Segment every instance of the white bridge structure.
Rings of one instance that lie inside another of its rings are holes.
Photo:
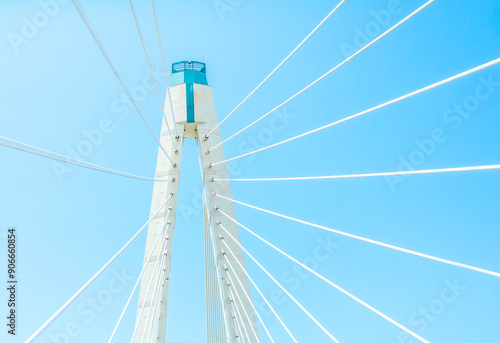
[[[295,331],[301,328],[290,327],[273,306],[247,271],[246,262],[255,263],[317,328],[327,341],[339,342],[331,328],[320,321],[283,286],[240,242],[240,230],[246,231],[308,273],[331,287],[332,292],[339,292],[360,306],[402,330],[419,342],[426,343],[430,341],[397,320],[389,313],[384,313],[331,279],[302,263],[290,253],[281,249],[278,243],[270,242],[237,221],[235,204],[316,229],[390,250],[395,254],[407,254],[430,263],[439,263],[500,279],[500,273],[413,250],[409,247],[402,247],[313,223],[233,199],[230,184],[236,182],[329,180],[351,178],[374,178],[384,176],[441,173],[465,173],[471,171],[499,171],[500,165],[486,165],[435,169],[342,175],[304,176],[277,178],[232,179],[228,174],[226,162],[259,153],[360,117],[500,64],[499,58],[475,66],[388,101],[320,127],[241,155],[228,158],[224,155],[224,144],[314,86],[430,6],[435,0],[427,1],[407,16],[303,89],[228,138],[222,139],[218,127],[231,116],[307,42],[342,6],[347,0],[338,1],[335,7],[259,85],[232,111],[220,121],[216,113],[213,92],[207,81],[205,63],[186,61],[173,64],[171,83],[167,88],[166,99],[161,95],[155,80],[156,94],[162,110],[163,122],[159,138],[151,127],[124,82],[78,0],[72,1],[113,72],[121,84],[138,114],[159,146],[155,177],[138,176],[67,157],[0,136],[0,145],[25,152],[110,174],[151,182],[154,188],[149,219],[126,244],[55,313],[26,341],[36,342],[48,327],[113,263],[141,233],[148,230],[142,270],[108,339],[109,343],[114,341],[127,310],[136,310],[135,326],[130,341],[134,343],[166,342],[170,281],[179,282],[170,276],[175,225],[183,144],[186,139],[196,139],[203,182],[206,303],[208,343],[230,343],[283,342],[273,338],[273,333],[256,310],[252,296],[257,296],[265,302],[287,336],[287,341],[297,342]],[[129,0],[153,80],[153,73],[132,1]],[[153,0],[153,11],[166,80],[167,74],[156,13]],[[131,302],[137,291],[139,295],[137,306]]]
[[[212,163],[225,159],[223,148],[209,152],[210,147],[221,142],[212,89],[207,83],[205,63],[187,61],[174,64],[172,70],[172,83],[166,96],[171,98],[165,107],[166,118],[164,119],[160,141],[167,154],[160,147],[155,178],[172,182],[155,182],[151,212],[152,217],[161,207],[162,209],[149,225],[146,249],[144,272],[141,283],[135,331],[133,339],[134,343],[149,342],[152,337],[161,342],[165,341],[171,254],[174,234],[176,206],[184,140],[189,138],[197,140],[199,156],[203,172],[205,220],[204,228],[205,246],[207,324],[209,342],[259,342],[255,311],[252,304],[251,295],[237,223],[231,219],[236,218],[233,204],[214,196],[215,194],[232,198],[231,191],[227,183],[217,183],[212,180],[218,178],[228,178],[227,167],[223,164],[212,166]],[[219,207],[224,210],[224,215],[218,211]]]

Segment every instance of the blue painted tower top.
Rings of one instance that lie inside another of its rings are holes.
[[[187,115],[187,123],[195,123],[194,104],[193,84],[198,83],[196,84],[208,85],[206,74],[206,66],[204,63],[193,61],[183,61],[172,64],[172,85],[182,84],[186,83],[186,93]]]
[[[206,67],[205,63],[198,62],[194,61],[183,61],[172,64],[172,85],[184,83],[191,84],[196,83],[206,85],[208,85],[206,74]]]

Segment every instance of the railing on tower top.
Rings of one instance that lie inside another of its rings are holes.
[[[173,64],[172,67],[172,73],[175,73],[185,71],[196,71],[206,73],[206,68],[205,63],[198,62],[194,61],[184,61],[182,62],[178,62]]]

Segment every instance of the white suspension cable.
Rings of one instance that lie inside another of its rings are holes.
[[[156,304],[158,295],[158,289],[160,281],[159,281],[161,277],[161,264],[162,264],[164,260],[164,256],[163,255],[160,264],[160,270],[158,270],[158,276],[156,279],[151,301],[150,306],[148,313],[142,338],[141,339],[141,343],[145,342],[146,335],[150,333],[149,332],[148,329],[151,317],[152,309],[154,305],[152,304]]]
[[[292,334],[288,328],[284,323],[280,317],[256,284],[253,279],[248,273],[241,263],[236,257],[232,250],[229,247],[228,250],[231,255],[237,263],[240,268],[245,274],[254,287],[270,309],[291,338],[295,343],[297,343],[297,341]],[[266,332],[271,341],[274,343],[274,340],[271,335],[254,305],[251,299],[249,294],[247,293],[238,277],[237,280],[242,288],[245,295],[247,299],[251,305],[255,313]],[[224,257],[230,268],[234,273],[235,270],[232,264],[226,255],[227,254],[223,254]]]
[[[178,152],[173,135],[172,134],[170,126],[166,117],[164,105],[162,101],[152,67],[147,51],[137,16],[132,0],[129,0],[130,5],[133,15],[136,26],[140,39],[143,49],[147,62],[148,66],[153,82],[155,90],[161,109],[163,117],[167,126],[168,131],[174,148],[176,153]],[[168,82],[167,87],[168,89]],[[174,123],[175,126],[175,120]]]
[[[146,342],[153,342],[156,331],[159,324],[161,313],[161,305],[159,305],[162,301],[162,288],[165,284],[165,279],[166,267],[165,265],[168,254],[167,250],[163,253],[162,260],[160,266],[161,269],[158,276],[156,288],[156,294],[154,304],[154,309],[151,316],[151,311],[153,308],[152,303],[148,315],[148,319],[146,323],[145,331],[141,341],[143,343],[146,336],[146,332],[148,327],[149,319],[152,319],[151,325],[151,329],[147,333],[147,338]],[[157,313],[157,308],[158,310],[159,313]]]
[[[340,343],[318,320],[307,311],[300,302],[299,302],[283,287],[251,254],[236,240],[222,224],[220,221],[218,224],[247,255],[267,274],[269,278],[271,278],[276,285],[281,288],[283,292],[288,295],[288,297],[316,324],[333,342]],[[224,237],[220,237],[222,242],[228,250],[230,249],[228,245],[224,240]]]
[[[398,23],[386,31],[384,33],[355,53],[333,68],[325,74],[291,97],[279,105],[239,131],[228,138],[222,141],[214,146],[208,150],[208,152],[223,144],[243,132],[263,119],[288,103],[318,83],[338,69],[347,63],[380,40],[387,35],[419,13],[428,6],[436,0],[429,0],[429,1]]]
[[[154,277],[158,268],[160,260],[163,260],[164,252],[165,251],[168,240],[167,233],[168,232],[166,229],[163,239],[164,242],[162,247],[160,251],[160,254],[161,258],[157,258],[157,259],[153,268],[153,270],[151,278],[148,284],[148,285],[145,298],[140,310],[137,322],[135,325],[133,335],[131,341],[131,343],[133,342],[136,336],[139,325],[140,324],[147,300],[149,296]],[[154,295],[155,294],[151,294],[152,300],[151,298],[151,304],[153,299]]]
[[[160,268],[161,268],[160,272],[158,276],[156,290],[156,299],[154,303],[154,310],[152,312],[152,316],[150,317],[151,311],[153,307],[151,303],[150,310],[148,317],[148,323],[150,318],[152,318],[151,325],[151,329],[147,333],[147,338],[146,342],[152,342],[154,339],[154,334],[156,326],[160,319],[157,316],[157,311],[158,305],[161,301],[162,293],[163,281],[165,273],[165,267],[163,267],[167,256],[167,252],[164,252],[161,263]],[[141,341],[143,342],[146,335],[147,325],[145,328],[145,332]]]
[[[159,140],[156,136],[154,132],[131,94],[117,70],[99,38],[91,23],[80,4],[78,0],[72,0],[81,17],[85,23],[92,36],[94,40],[98,45],[102,53],[106,59],[113,72],[125,91],[128,97],[134,106],[137,112],[140,116],[142,120],[147,127],[150,133],[157,143],[160,148],[172,164],[176,167],[176,165],[168,154]]]
[[[222,179],[212,178],[211,181],[246,181],[250,182],[255,181],[289,181],[312,180],[338,179],[353,178],[375,177],[386,176],[400,176],[421,174],[444,173],[455,172],[476,171],[493,170],[500,169],[500,165],[488,165],[486,166],[462,167],[425,170],[418,170],[394,172],[371,173],[365,174],[336,175],[328,176],[295,177],[281,178],[266,178],[244,179]]]
[[[142,343],[149,342],[149,337],[153,328],[152,326],[148,332],[149,323],[151,318],[151,325],[153,326],[153,319],[152,318],[155,314],[151,312],[158,302],[159,290],[163,273],[163,269],[162,267],[166,258],[166,252],[163,252],[160,264],[160,268],[158,271],[158,275],[156,279],[149,310],[148,313],[141,342]],[[148,338],[146,341],[145,339],[147,334]],[[154,278],[154,274],[152,277]]]
[[[251,320],[246,309],[243,305],[241,298],[237,289],[232,285],[235,285],[231,276],[230,273],[226,270],[230,283],[230,284],[234,289],[239,303],[243,309],[243,311],[248,322],[252,330],[254,335],[259,343],[260,341],[258,334],[256,333]],[[250,342],[249,334],[245,327],[245,333],[249,342]],[[243,323],[243,320],[240,313],[240,317]],[[235,276],[238,280],[238,277],[235,273]],[[239,314],[239,309],[238,312]]]
[[[254,151],[244,154],[212,164],[213,165],[224,163],[269,149],[295,140],[320,131],[339,124],[361,116],[404,100],[425,92],[438,87],[459,79],[461,78],[488,68],[500,63],[500,58],[499,58],[492,61],[466,71],[418,90],[405,95],[369,109],[350,116],[321,127],[299,135]]]
[[[32,342],[36,338],[67,308],[98,276],[102,274],[113,261],[130,245],[146,227],[157,215],[163,208],[171,197],[172,193],[163,204],[159,208],[139,230],[118,252],[86,283],[57,311],[30,337],[26,341],[26,343]]]
[[[338,234],[344,236],[376,245],[413,255],[462,268],[481,273],[497,277],[500,277],[500,273],[460,263],[426,254],[403,248],[393,245],[381,242],[367,238],[351,234],[323,226],[298,219],[251,205],[217,194],[215,196],[222,198],[247,207],[270,214],[302,224]]]
[[[174,125],[174,129],[176,134],[176,139],[179,139],[179,134],[177,130],[175,115],[171,99],[170,89],[169,86],[167,72],[163,50],[162,46],[160,33],[155,4],[154,0],[151,0],[154,18],[157,37],[162,61],[165,81],[166,85],[168,99],[167,99],[169,104]]]
[[[235,108],[221,121],[204,137],[208,139],[211,134],[238,109],[263,85],[292,57],[316,32],[320,29],[347,0],[342,0],[314,29],[290,54],[260,83],[247,97],[243,99],[243,101]]]
[[[43,157],[62,162],[106,173],[140,180],[159,182],[170,182],[174,179],[158,179],[139,176],[115,170],[89,163],[69,157],[68,157],[42,149],[0,136],[0,145],[17,150]]]
[[[146,261],[143,266],[139,276],[127,301],[116,324],[108,342],[108,343],[112,342],[121,323],[131,301],[133,296],[134,295],[141,280],[148,264],[160,238],[164,229],[165,229],[165,224],[167,224],[166,227],[167,229],[171,223],[167,223],[168,218],[171,212],[171,208],[169,208],[167,214],[163,223],[162,223],[160,232],[157,237],[149,254]]]
[[[430,343],[428,341],[399,323],[360,299],[336,284],[299,261],[275,246],[240,223],[228,215],[224,212],[219,209],[217,210],[221,213],[227,218],[238,225],[269,246],[283,255],[319,278],[349,297],[391,323],[412,336],[417,339],[424,343]]]

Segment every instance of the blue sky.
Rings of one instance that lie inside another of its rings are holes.
[[[51,1],[3,1],[0,16],[0,135],[61,154],[81,150],[85,161],[144,176],[154,176],[158,147],[135,112],[119,112],[124,93],[70,1],[52,8],[42,5]],[[18,334],[14,339],[1,330],[1,341],[23,342],[86,282],[148,219],[153,184],[76,168],[57,173],[52,161],[0,147],[0,235],[15,225],[19,235],[19,289]],[[498,171],[406,177],[398,182],[384,178],[270,183],[232,183],[234,198],[267,209],[370,238],[499,272],[500,181]],[[281,177],[395,171],[407,163],[418,169],[499,164],[500,66],[496,66],[427,93],[303,139],[240,160],[232,177]],[[271,144],[342,118],[500,57],[500,3],[496,1],[437,0],[434,4],[284,108],[224,145],[226,156],[232,157],[248,151],[250,146]],[[315,261],[316,270],[432,342],[495,342],[500,336],[500,281],[496,278],[391,251],[237,206],[237,220],[301,260]],[[167,64],[187,59],[207,62],[208,83],[213,86],[218,114],[221,120],[318,24],[339,1],[234,1],[227,12],[217,13],[214,0],[156,1]],[[253,97],[220,128],[226,138],[271,109],[344,60],[347,48],[392,26],[425,2],[414,0],[351,0]],[[200,175],[194,141],[185,141],[173,259],[167,342],[200,342],[205,340],[204,273]],[[341,342],[386,343],[416,342],[400,336],[400,330],[312,276],[297,279],[293,264],[244,232],[241,241]],[[145,232],[46,332],[37,342],[61,342],[66,330],[77,333],[69,342],[103,342],[108,338],[139,273],[144,253]],[[139,104],[156,133],[160,132],[161,114],[154,91],[141,92],[147,66],[127,0],[99,2],[85,0],[81,2],[128,87],[137,91]],[[330,341],[290,300],[283,299],[272,282],[249,260],[247,268],[266,295],[275,299],[276,308],[301,343]],[[150,2],[135,2],[153,67],[161,73],[161,59],[157,45]],[[133,330],[136,297],[115,340],[125,343]],[[278,322],[262,313],[277,343],[290,341]],[[13,34],[22,35],[26,20],[39,25],[21,45],[12,44]],[[488,99],[474,101],[477,88],[489,83]],[[87,136],[99,128],[103,136],[92,143]],[[108,299],[110,284],[123,286]],[[88,304],[98,297],[106,302],[94,308]],[[329,253],[323,258],[314,257],[319,248]],[[1,236],[0,249],[6,250],[5,236]],[[252,290],[256,305],[263,301]],[[165,94],[165,81],[160,80],[161,92]],[[459,107],[470,108],[460,117]],[[436,129],[440,138],[431,140]]]

